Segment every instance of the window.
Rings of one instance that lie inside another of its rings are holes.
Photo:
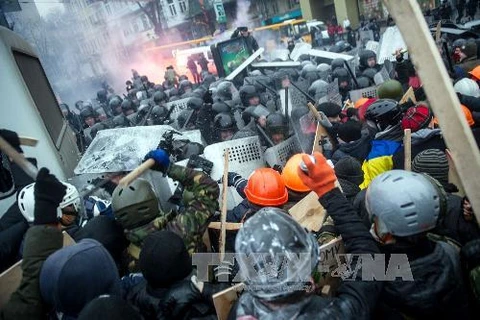
[[[175,6],[175,2],[174,4],[173,0],[167,0],[167,1],[169,8],[171,16],[176,16],[177,14],[176,8]]]
[[[32,98],[52,140],[58,150],[60,146],[56,143],[62,141],[59,139],[64,125],[64,119],[54,94],[39,60],[35,57],[15,51],[13,51],[14,58],[25,82]]]
[[[107,14],[111,14],[112,12],[112,10],[109,3],[105,3],[105,9],[107,13]]]
[[[187,11],[187,6],[185,0],[180,0],[179,3],[180,10],[183,14],[184,13]]]
[[[139,31],[139,27],[136,21],[135,23],[134,21],[133,26],[133,32],[137,33]]]

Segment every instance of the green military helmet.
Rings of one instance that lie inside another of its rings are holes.
[[[117,186],[114,191],[112,197],[112,208],[116,218],[124,228],[130,230],[148,223],[159,215],[159,209],[158,200],[151,185],[147,180],[141,179],[137,179],[128,186]]]
[[[402,86],[400,82],[396,80],[389,80],[380,85],[378,89],[378,98],[381,99],[392,99],[397,101],[397,102],[401,100],[404,94]]]

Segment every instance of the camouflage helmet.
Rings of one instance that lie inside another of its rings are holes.
[[[138,178],[128,186],[124,186],[118,185],[115,189],[112,196],[112,207],[115,217],[124,228],[130,230],[146,224],[156,218],[159,214],[159,208],[157,196],[155,194],[151,185],[147,180]]]

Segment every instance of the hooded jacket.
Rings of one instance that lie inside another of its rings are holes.
[[[404,281],[398,280],[386,282],[381,296],[382,302],[392,309],[409,318],[450,319],[456,318],[461,319],[469,319],[468,299],[461,275],[459,251],[450,244],[445,242],[433,242],[427,239],[427,243],[416,246],[412,249],[399,249],[397,253],[407,253],[414,281]],[[419,250],[425,250],[428,254],[419,254]]]
[[[362,135],[360,139],[347,143],[341,143],[333,154],[332,157],[332,161],[335,163],[346,156],[351,156],[357,159],[361,163],[366,159],[370,151],[371,146],[371,142],[375,136],[376,130],[370,127],[367,127],[362,130]]]
[[[412,134],[411,151],[412,154],[411,157],[412,160],[421,152],[428,149],[437,149],[445,151],[446,147],[445,143],[443,139],[442,134],[440,129],[430,129],[422,129]],[[402,146],[394,153],[392,158],[393,162],[393,169],[404,169],[404,147]]]
[[[64,313],[67,316],[76,317],[87,303],[103,294],[120,295],[120,281],[117,269],[115,263],[109,253],[98,241],[91,239],[84,239],[78,243],[57,251],[47,258],[42,267],[39,281],[42,297],[47,304],[53,307],[55,311]]]
[[[39,277],[42,266],[47,257],[57,250],[62,247],[63,242],[62,235],[59,229],[48,226],[39,225],[31,227],[27,232],[25,239],[25,248],[23,254],[23,260],[21,266],[23,274],[20,285],[10,298],[9,302],[2,309],[0,315],[0,319],[40,319],[45,318],[47,308],[41,297],[39,282]]]

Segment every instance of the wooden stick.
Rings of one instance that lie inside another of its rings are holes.
[[[226,148],[224,154],[224,167],[222,187],[223,187],[222,200],[221,223],[221,231],[219,241],[220,261],[223,261],[225,253],[226,226],[227,204],[228,177],[229,150],[230,149]]]
[[[413,88],[411,87],[409,87],[409,88],[405,93],[399,103],[402,104],[408,101],[409,97],[411,99],[413,103],[417,103]]]
[[[119,185],[126,186],[127,186],[136,179],[140,176],[146,171],[155,165],[155,160],[151,159],[148,159],[143,163],[131,172],[126,176],[122,178],[119,182]]]
[[[480,153],[475,141],[471,130],[468,125],[461,109],[459,100],[453,89],[452,84],[437,47],[422,14],[419,5],[416,0],[383,0],[401,32],[411,54],[411,58],[422,81],[424,89],[434,113],[442,125],[442,132],[446,143],[451,152],[456,167],[470,201],[478,223],[480,223],[480,180],[473,173],[480,172]]]
[[[411,129],[405,129],[404,132],[404,142],[403,140],[404,148],[404,170],[409,171],[411,171],[411,166],[412,162],[411,155]]]
[[[29,146],[34,147],[38,144],[38,140],[34,138],[28,137],[19,137],[20,143],[20,145],[25,146]]]
[[[226,222],[224,225],[226,230],[232,231],[236,231],[240,229],[243,225],[243,223],[236,223]],[[221,222],[210,222],[208,226],[209,229],[221,230],[222,226]]]
[[[6,140],[1,137],[0,138],[0,150],[1,150],[14,162],[22,168],[25,173],[35,180],[38,172],[37,168],[24,157],[24,155],[16,151]]]

